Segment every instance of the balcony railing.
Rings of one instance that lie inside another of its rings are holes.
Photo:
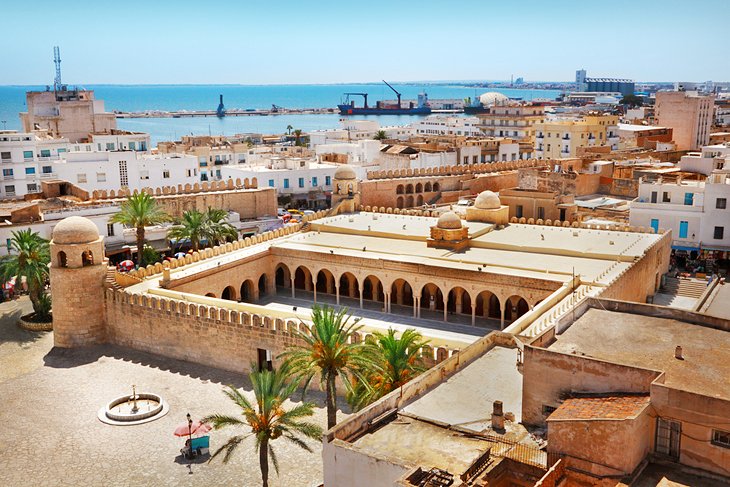
[[[24,162],[33,162],[34,160],[34,158],[32,157],[24,157]]]
[[[58,175],[55,173],[41,173],[40,176],[40,178],[54,178]]]

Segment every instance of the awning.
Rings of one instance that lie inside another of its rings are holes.
[[[671,249],[677,250],[681,250],[690,252],[693,251],[698,251],[700,250],[699,246],[695,247],[679,245],[672,245]]]
[[[701,250],[714,251],[721,251],[726,252],[730,251],[730,246],[708,245],[710,246],[702,245],[701,246]]]

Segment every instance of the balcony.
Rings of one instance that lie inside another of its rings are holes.
[[[57,173],[53,173],[42,173],[39,175],[41,179],[55,178],[57,177]]]
[[[536,139],[544,139],[544,134],[537,134],[536,137]]]
[[[52,160],[52,157],[50,156],[38,156],[37,160],[40,161],[48,161]]]
[[[24,162],[33,162],[34,160],[34,158],[32,157],[24,157]],[[5,162],[7,161],[2,161]]]

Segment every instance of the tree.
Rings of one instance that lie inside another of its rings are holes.
[[[370,352],[375,359],[375,366],[362,373],[367,383],[356,382],[347,397],[349,403],[354,410],[358,410],[364,407],[408,382],[421,373],[426,370],[420,356],[420,349],[429,342],[424,340],[422,335],[414,329],[407,329],[398,337],[392,328],[386,333],[374,332],[367,342]]]
[[[315,305],[312,310],[312,326],[304,324],[308,333],[298,331],[294,333],[303,344],[290,347],[281,356],[292,372],[298,375],[298,380],[305,380],[305,392],[314,375],[319,375],[320,383],[326,393],[327,421],[328,429],[336,425],[337,400],[336,393],[336,378],[341,375],[343,384],[349,389],[356,379],[363,379],[359,372],[375,365],[364,342],[351,343],[351,336],[362,327],[357,325],[357,319],[351,323],[346,307],[338,311],[326,305],[322,307]]]
[[[287,130],[287,134],[290,135],[291,135],[293,129],[292,125],[287,125],[286,130]]]
[[[293,133],[295,137],[295,145],[297,146],[301,146],[302,144],[301,140],[302,134],[303,133],[301,129],[297,129],[293,131]]]
[[[204,218],[205,226],[205,238],[211,243],[221,244],[229,240],[234,240],[238,238],[238,233],[235,227],[226,221],[228,217],[228,212],[224,210],[209,208],[205,214]]]
[[[169,220],[170,218],[162,209],[158,207],[155,199],[146,193],[141,193],[129,196],[121,205],[119,212],[112,216],[109,222],[116,223],[120,223],[128,227],[136,228],[137,256],[138,263],[141,267],[143,261],[142,257],[145,239],[145,226],[152,226]]]
[[[228,239],[235,239],[239,236],[237,230],[230,224],[226,220],[229,214],[224,210],[210,208],[204,213],[194,209],[183,212],[183,216],[177,223],[168,233],[168,239],[174,239],[180,242],[186,240],[190,241],[193,251],[198,251],[202,240],[207,240],[208,244],[219,244],[224,242]]]
[[[623,96],[620,101],[620,104],[629,106],[629,107],[633,108],[637,107],[641,107],[643,104],[642,98],[636,95],[629,94]]]
[[[250,436],[255,436],[255,447],[259,457],[263,486],[268,487],[269,455],[278,475],[279,467],[271,442],[282,436],[291,442],[307,451],[312,452],[311,448],[302,438],[320,439],[323,431],[319,426],[301,420],[314,414],[314,403],[304,402],[286,411],[282,404],[296,391],[297,382],[289,380],[289,371],[284,367],[275,370],[268,370],[254,371],[249,375],[255,397],[255,407],[240,390],[230,386],[224,392],[241,410],[242,419],[233,416],[214,414],[203,418],[203,422],[209,423],[216,430],[231,426],[239,428],[250,428],[250,432],[233,436],[212,454],[211,461],[224,451],[223,463],[227,463],[239,445]],[[252,369],[256,370],[256,364],[252,364]]]
[[[9,255],[0,258],[0,275],[4,283],[16,276],[18,286],[20,283],[20,277],[25,276],[28,287],[29,295],[35,313],[39,319],[47,318],[42,301],[46,281],[49,275],[48,265],[50,260],[49,242],[31,229],[12,231],[9,249]]]
[[[379,129],[373,138],[375,140],[382,140],[380,141],[387,139],[387,136],[385,132],[386,131],[380,130]]]

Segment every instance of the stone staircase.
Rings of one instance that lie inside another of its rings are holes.
[[[667,276],[664,285],[661,290],[662,294],[687,297],[688,298],[699,299],[706,288],[707,283],[705,281],[694,279],[683,279]]]
[[[117,290],[123,288],[117,283],[115,275],[117,270],[113,267],[107,267],[104,283],[104,287]]]

